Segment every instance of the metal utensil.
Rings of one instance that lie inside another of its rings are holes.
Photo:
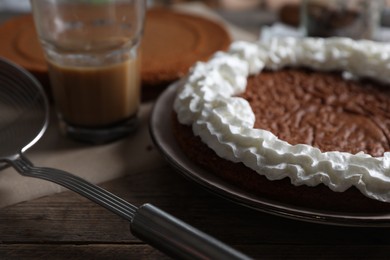
[[[4,162],[14,167],[21,175],[38,178],[53,182],[63,186],[93,201],[125,219],[130,221],[130,230],[134,235],[169,255],[185,259],[248,259],[248,257],[206,234],[198,230],[150,204],[145,204],[139,207],[133,205],[109,192],[74,175],[57,169],[36,167],[22,154],[40,139],[48,126],[49,106],[45,93],[40,85],[27,71],[8,61],[0,58],[0,163]]]

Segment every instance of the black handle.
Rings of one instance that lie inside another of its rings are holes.
[[[150,204],[144,204],[137,211],[132,221],[130,226],[132,233],[140,239],[146,242],[170,256],[182,259],[250,259],[249,257],[223,243],[191,226],[165,212]]]

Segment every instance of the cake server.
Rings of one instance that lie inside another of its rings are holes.
[[[168,255],[182,259],[250,259],[247,256],[152,205],[147,204],[137,207],[109,192],[79,177],[58,169],[36,167],[22,154],[29,148],[35,144],[43,135],[48,125],[49,111],[49,105],[45,94],[39,83],[28,72],[16,65],[0,57],[0,163],[5,163],[15,168],[21,175],[51,181],[67,188],[91,200],[130,222],[130,231],[137,237],[153,246]]]

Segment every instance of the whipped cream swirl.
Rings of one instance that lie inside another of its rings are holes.
[[[342,192],[355,185],[366,197],[390,203],[390,153],[386,152],[383,157],[373,157],[362,152],[355,154],[340,152],[322,152],[317,148],[304,144],[292,145],[277,138],[272,132],[254,128],[255,116],[248,102],[245,99],[235,96],[245,91],[248,76],[259,73],[265,68],[275,70],[288,66],[304,66],[323,71],[340,70],[348,77],[371,77],[390,84],[390,45],[366,40],[356,41],[345,38],[331,38],[327,39],[311,38],[300,39],[292,38],[276,38],[266,42],[234,42],[227,52],[218,52],[207,62],[198,62],[191,70],[188,77],[178,90],[174,105],[180,123],[192,126],[193,132],[222,158],[235,162],[240,162],[270,180],[278,180],[286,177],[290,178],[292,184],[313,186],[323,183],[333,191]]]

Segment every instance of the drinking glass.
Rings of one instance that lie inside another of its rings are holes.
[[[78,140],[94,143],[103,143],[115,140],[128,134],[136,129],[138,124],[138,111],[140,104],[140,64],[139,47],[143,32],[145,16],[145,0],[31,0],[32,10],[37,31],[48,64],[51,87],[61,129],[65,134]]]
[[[333,37],[331,36],[347,37],[355,39],[373,39],[380,23],[380,14],[383,4],[383,0],[302,0],[301,7],[301,26],[305,36],[318,37]]]

